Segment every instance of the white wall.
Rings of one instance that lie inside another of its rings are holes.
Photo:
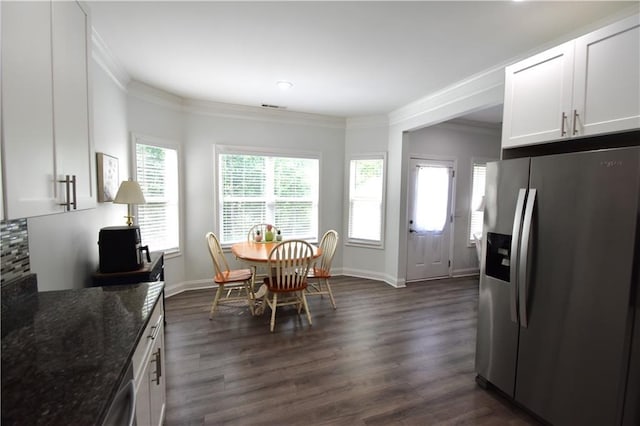
[[[183,188],[188,188],[185,184],[184,178],[185,170],[189,165],[185,161],[185,153],[182,147],[184,142],[184,115],[182,111],[182,100],[178,97],[151,88],[134,82],[128,85],[127,108],[128,126],[129,134],[128,149],[131,149],[131,133],[141,134],[178,143],[181,157],[179,165]],[[186,251],[182,250],[179,254],[165,255],[165,282],[167,290],[185,280],[184,262]],[[180,201],[180,212],[183,213],[187,204],[184,195]],[[184,235],[184,222],[180,235]],[[154,251],[154,247],[149,247],[150,251]],[[132,174],[132,168],[127,172]]]
[[[356,155],[387,152],[388,136],[388,120],[386,116],[370,117],[366,119],[348,119],[345,137],[344,192],[344,200],[342,210],[345,218],[342,233],[342,244],[346,240],[348,209],[348,169],[351,156]],[[356,276],[385,281],[392,281],[395,277],[389,277],[385,269],[385,252],[387,245],[381,248],[366,248],[355,246],[343,245],[343,256],[342,261],[344,266],[342,272],[347,275]]]
[[[504,70],[501,66],[470,78],[388,114],[390,120],[388,144],[387,218],[386,227],[387,247],[385,251],[385,271],[392,279],[388,281],[391,285],[401,287],[405,285],[407,254],[407,237],[408,233],[407,216],[407,171],[409,154],[409,145],[405,139],[408,132],[440,123],[476,111],[501,104],[503,100],[504,82]]]
[[[180,256],[166,259],[167,295],[186,289],[212,285],[213,268],[204,237],[206,232],[216,230],[217,222],[214,201],[215,186],[214,173],[214,145],[253,147],[319,153],[321,157],[319,231],[321,235],[327,229],[342,230],[343,169],[344,161],[344,120],[306,114],[275,111],[265,111],[255,108],[183,100],[135,82],[129,88],[128,116],[130,131],[179,142],[181,146],[183,191],[182,203],[182,247]],[[341,254],[338,250],[334,264],[337,271],[342,265]]]
[[[38,286],[40,291],[45,291],[74,288],[81,288],[90,285],[91,274],[98,269],[98,232],[101,227],[123,224],[126,207],[109,203],[97,203],[97,208],[93,209],[31,218],[27,219],[28,227],[31,270],[38,274]],[[93,138],[96,152],[102,152],[119,158],[120,178],[126,178],[129,159],[127,138],[126,95],[103,70],[92,61],[91,66],[94,123]]]
[[[406,133],[405,140],[410,157],[425,158],[452,158],[456,161],[455,182],[453,256],[452,262],[453,276],[478,273],[478,263],[475,247],[468,244],[468,234],[470,207],[472,159],[485,159],[498,160],[500,156],[501,136],[501,130],[500,126],[491,128],[470,124],[458,124],[454,121],[432,126],[412,132]]]
[[[204,283],[212,271],[207,272],[208,259],[201,235],[215,223],[212,199],[213,144],[258,146],[264,144],[279,147],[311,147],[319,149],[323,156],[320,230],[334,228],[344,234],[344,173],[346,156],[356,152],[387,152],[387,202],[385,216],[384,251],[346,246],[335,255],[336,270],[383,280],[394,286],[403,286],[406,267],[406,181],[410,132],[449,120],[473,111],[503,103],[503,64],[425,97],[392,112],[380,122],[379,117],[350,120],[346,129],[343,120],[286,112],[257,112],[255,108],[185,101],[177,97],[135,84],[127,88],[134,94],[125,95],[124,84],[111,79],[126,80],[126,73],[109,59],[107,49],[93,33],[94,53],[103,49],[101,63],[108,63],[109,72],[105,72],[92,61],[93,76],[94,138],[96,150],[120,158],[120,179],[128,178],[130,170],[129,130],[182,143],[182,166],[184,195],[182,201],[184,250],[180,256],[166,259],[168,290]],[[100,227],[121,224],[127,207],[103,203],[97,209],[28,219],[32,270],[41,275],[41,289],[77,288],[86,285],[97,265],[97,235]]]
[[[428,127],[479,110],[501,104],[503,99],[504,71],[502,67],[496,68],[470,78],[390,113],[387,118],[373,117],[348,120],[345,141],[345,161],[351,153],[387,152],[387,166],[385,226],[385,241],[384,250],[345,246],[343,255],[344,273],[353,275],[382,280],[393,286],[401,287],[405,285],[407,251],[407,166],[411,151],[409,132]],[[464,250],[459,257],[459,270],[468,269],[468,256]],[[467,261],[461,262],[466,256]]]

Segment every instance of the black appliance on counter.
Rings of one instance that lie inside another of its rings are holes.
[[[99,268],[101,273],[123,272],[137,270],[143,266],[143,262],[142,251],[146,251],[147,262],[150,261],[149,251],[148,246],[141,246],[140,226],[116,226],[102,228],[99,233]]]

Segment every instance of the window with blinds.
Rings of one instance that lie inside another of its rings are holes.
[[[350,160],[349,193],[348,238],[350,243],[380,245],[382,241],[384,182],[384,156],[354,159]]]
[[[136,179],[140,185],[146,200],[146,204],[138,206],[137,221],[141,231],[142,244],[149,246],[150,251],[179,251],[179,232],[178,153],[176,149],[144,143],[136,143],[135,147],[136,159]]]
[[[469,233],[469,243],[474,243],[474,234],[481,234],[483,229],[484,204],[483,199],[485,192],[486,168],[486,163],[473,162],[472,169],[472,186],[470,210]]]
[[[271,155],[226,152],[219,154],[219,215],[220,237],[222,245],[246,240],[248,230],[254,225],[260,223],[269,223],[275,225],[282,233],[284,239],[295,239],[316,240],[318,233],[319,167],[319,158],[290,157]]]

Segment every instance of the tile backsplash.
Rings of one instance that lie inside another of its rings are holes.
[[[28,238],[27,219],[16,219],[18,220],[0,221],[0,236],[1,268],[0,275],[2,283],[18,278],[26,276],[30,273],[30,264]]]

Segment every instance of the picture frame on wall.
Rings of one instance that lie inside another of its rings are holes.
[[[97,157],[97,183],[98,189],[97,193],[98,202],[112,202],[116,195],[119,185],[119,166],[117,158],[103,153],[96,153]]]

